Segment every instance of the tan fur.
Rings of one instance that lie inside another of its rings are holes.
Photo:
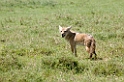
[[[96,58],[96,54],[97,55],[95,51],[96,46],[95,42],[95,38],[94,40],[93,36],[83,33],[77,33],[70,30],[71,28],[72,27],[67,27],[67,28],[59,26],[59,29],[63,38],[65,38],[68,42],[69,40],[69,42],[71,46],[71,50],[75,55],[76,56],[77,56],[76,45],[84,45],[86,49],[86,51],[90,54],[90,58],[92,58],[92,55],[95,54],[95,58]]]

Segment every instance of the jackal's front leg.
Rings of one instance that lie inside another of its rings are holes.
[[[73,54],[77,57],[76,45],[74,44],[69,43],[71,44],[71,50]]]

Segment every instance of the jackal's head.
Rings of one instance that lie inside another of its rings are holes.
[[[59,24],[59,30],[63,38],[67,35],[72,27],[71,26],[69,27],[65,27],[67,28],[63,27],[62,28]]]

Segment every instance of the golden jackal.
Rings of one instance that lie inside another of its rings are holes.
[[[71,26],[66,28],[65,27],[61,27],[59,24],[59,29],[63,38],[65,38],[68,42],[69,40],[69,42],[71,46],[71,50],[75,55],[76,56],[77,56],[76,45],[84,45],[86,47],[86,51],[90,54],[90,58],[92,58],[92,55],[95,54],[95,60],[97,55],[95,51],[96,44],[95,43],[95,38],[94,40],[93,36],[83,33],[77,33],[70,30],[72,27]]]

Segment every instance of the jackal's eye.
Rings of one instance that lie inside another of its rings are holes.
[[[60,32],[62,32],[61,30]]]
[[[68,31],[63,31],[66,32]]]

